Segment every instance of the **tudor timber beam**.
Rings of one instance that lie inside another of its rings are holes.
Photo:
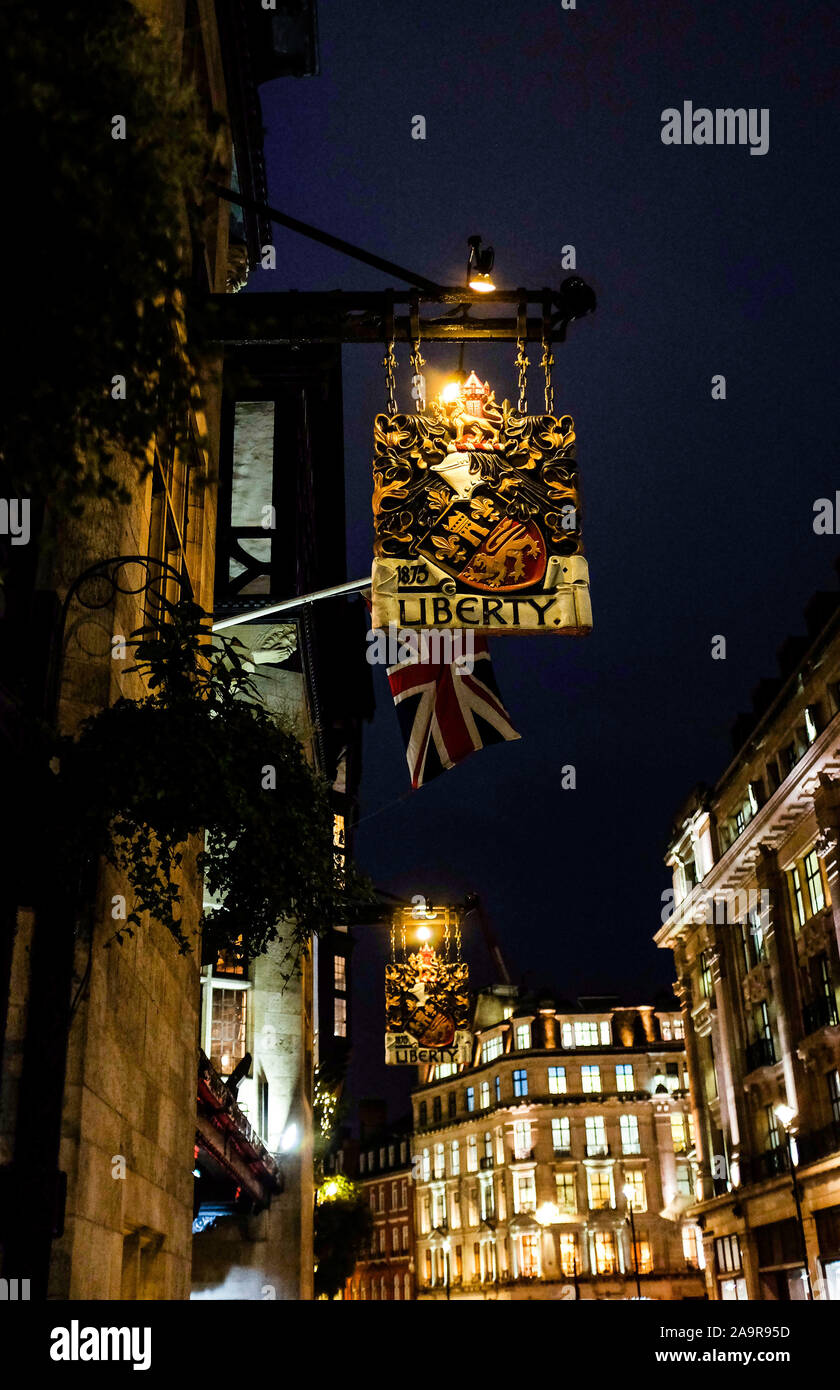
[[[203,308],[205,338],[224,345],[256,345],[333,343],[381,343],[388,338],[388,317],[393,305],[410,303],[408,294],[377,292],[286,292],[249,293],[239,296],[211,295]],[[595,310],[595,293],[581,280],[575,278],[557,290],[499,292],[475,297],[468,291],[448,290],[434,296],[419,294],[420,303],[453,304],[454,312],[431,318],[393,313],[393,337],[398,342],[412,342],[418,327],[421,342],[516,341],[520,335],[528,342],[542,342],[547,328],[552,341],[563,343],[568,323]],[[467,318],[462,310],[479,301],[483,307],[493,304],[547,303],[546,315]]]

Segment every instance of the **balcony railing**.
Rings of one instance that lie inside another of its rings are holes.
[[[837,1009],[833,998],[821,997],[803,1006],[803,1016],[804,1032],[806,1036],[811,1034],[823,1027],[836,1025],[838,1021]]]
[[[480,1167],[482,1171],[491,1170],[494,1168],[494,1161],[493,1157],[485,1156],[480,1159]]]
[[[747,1071],[750,1072],[760,1067],[773,1065],[776,1060],[772,1038],[762,1037],[747,1046],[746,1051],[746,1059]]]
[[[513,1159],[514,1162],[529,1162],[535,1160],[535,1147],[530,1148],[514,1150]]]
[[[610,1153],[610,1146],[606,1143],[586,1143],[586,1157],[607,1157]]]

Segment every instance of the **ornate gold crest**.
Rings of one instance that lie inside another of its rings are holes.
[[[416,1065],[429,1062],[469,1062],[471,1055],[470,1008],[467,965],[462,962],[442,960],[431,946],[423,945],[403,963],[386,964],[386,1063],[394,1065]]]
[[[582,552],[574,425],[571,416],[522,416],[506,401],[497,406],[493,392],[473,372],[462,386],[449,387],[423,414],[377,415],[375,422],[374,492],[375,554],[372,576],[372,619],[374,628],[394,623],[403,628],[470,628],[481,633],[539,631],[580,635],[592,629],[587,563]]]

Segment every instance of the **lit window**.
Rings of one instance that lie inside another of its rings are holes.
[[[346,1037],[347,1003],[346,999],[342,998],[334,998],[334,1036],[339,1037]]]
[[[518,1069],[513,1072],[514,1097],[523,1097],[528,1095],[527,1072],[525,1069]]]
[[[798,866],[794,866],[787,874],[791,903],[796,926],[802,926],[806,918],[801,882]]]
[[[603,1046],[611,1046],[612,1040],[611,1026],[609,1020],[602,1020],[599,1025],[600,1031],[600,1041]]]
[[[685,1154],[688,1150],[688,1143],[686,1118],[681,1112],[672,1112],[670,1118],[673,1147],[675,1154]]]
[[[456,1178],[460,1173],[460,1146],[458,1140],[452,1140],[450,1146],[450,1175]]]
[[[501,1087],[500,1076],[496,1075],[494,1079],[494,1086],[495,1100],[497,1104],[501,1101]]]
[[[621,1115],[620,1120],[620,1130],[622,1145],[622,1149],[625,1154],[637,1154],[641,1152],[640,1144],[638,1118],[634,1115]]]
[[[703,1256],[702,1251],[702,1237],[700,1229],[696,1226],[686,1224],[682,1229],[682,1243],[684,1260],[689,1267],[701,1269]]]
[[[815,850],[811,850],[804,860],[804,865],[812,915],[822,910],[825,905],[825,899],[818,857]]]
[[[607,1147],[605,1121],[602,1116],[586,1116],[585,1122],[586,1151],[589,1156],[603,1156],[608,1152]]]
[[[548,1086],[550,1094],[564,1094],[566,1091],[566,1071],[565,1067],[551,1066],[548,1069]]]
[[[346,957],[342,955],[336,955],[334,958],[334,986],[335,990],[341,993],[346,992]]]
[[[244,1057],[246,1052],[247,990],[232,988],[213,988],[212,993],[211,1044],[210,1061],[221,1075],[227,1077]]]
[[[624,1176],[624,1186],[633,1187],[631,1200],[634,1212],[642,1212],[647,1210],[647,1201],[644,1171],[640,1169],[625,1169]]]
[[[601,1275],[611,1275],[616,1272],[617,1266],[615,1244],[613,1234],[607,1231],[597,1231],[594,1235],[595,1265],[595,1273]]]
[[[430,1181],[431,1177],[431,1160],[429,1148],[424,1148],[422,1152],[421,1161],[421,1175],[423,1181]]]
[[[663,1041],[670,1041],[672,1037],[671,1025],[671,1021],[664,1017],[661,1021],[661,1036]]]
[[[565,1153],[570,1151],[570,1120],[566,1117],[556,1117],[551,1120],[552,1143],[555,1152]]]
[[[594,1210],[610,1209],[614,1207],[614,1196],[611,1170],[605,1169],[587,1169],[589,1209]]]
[[[522,1235],[517,1238],[520,1270],[522,1277],[537,1278],[540,1274],[539,1236],[534,1235]]]
[[[818,730],[816,720],[816,706],[807,706],[804,713],[806,734],[808,745],[812,744],[818,736]]]
[[[514,1172],[514,1209],[516,1213],[522,1213],[533,1212],[536,1207],[536,1194],[535,1175],[533,1169],[525,1172]]]
[[[632,1064],[618,1064],[616,1067],[616,1083],[618,1092],[632,1092],[635,1086],[634,1079],[634,1072]]]
[[[575,1045],[580,1047],[585,1046],[597,1046],[599,1042],[599,1030],[597,1022],[593,1021],[582,1022],[577,1020],[574,1025],[574,1037]]]
[[[519,1161],[529,1156],[533,1146],[531,1126],[528,1120],[516,1120],[513,1125],[514,1157]]]
[[[567,1276],[573,1276],[579,1271],[579,1262],[577,1252],[577,1238],[573,1232],[564,1232],[559,1235],[559,1255],[561,1272]]]
[[[700,990],[703,997],[709,999],[712,997],[713,989],[710,958],[708,951],[702,951],[698,958]]]
[[[600,1067],[597,1065],[586,1065],[581,1067],[581,1085],[583,1093],[596,1093],[601,1091],[601,1086]]]
[[[436,1143],[434,1147],[434,1153],[433,1170],[435,1179],[443,1178],[445,1174],[444,1161],[444,1147],[443,1143]]]
[[[490,1106],[490,1085],[488,1081],[485,1081],[480,1084],[480,1106],[483,1110]]]
[[[677,1191],[680,1196],[692,1197],[695,1195],[691,1164],[687,1163],[678,1163],[676,1166],[676,1183]]]
[[[577,1210],[577,1204],[575,1178],[574,1173],[566,1172],[560,1172],[555,1175],[556,1195],[556,1202],[561,1211],[574,1214]]]
[[[640,1274],[647,1274],[652,1272],[653,1266],[651,1247],[648,1238],[643,1235],[639,1235],[635,1243],[634,1260],[635,1258],[635,1266]]]
[[[391,1245],[392,1253],[398,1252],[399,1248],[399,1229],[396,1225],[391,1227]]]
[[[503,1038],[501,1034],[496,1034],[482,1043],[481,1052],[481,1060],[482,1064],[492,1061],[503,1053],[504,1043]]]
[[[478,1161],[477,1138],[476,1134],[467,1136],[467,1170],[475,1173],[478,1169]]]
[[[574,1033],[572,1024],[568,1022],[564,1022],[561,1027],[561,1032],[562,1046],[565,1048],[572,1048],[574,1045]]]
[[[468,1112],[473,1112],[475,1108],[475,1092],[474,1087],[466,1087],[466,1107]]]
[[[440,1080],[455,1074],[457,1069],[455,1064],[450,1062],[442,1063],[436,1065],[434,1071],[434,1080]]]
[[[504,1132],[502,1126],[497,1126],[495,1133],[495,1160],[497,1165],[502,1165],[505,1160]]]
[[[516,1048],[522,1050],[529,1049],[531,1045],[531,1026],[527,1023],[517,1025],[516,1030]]]

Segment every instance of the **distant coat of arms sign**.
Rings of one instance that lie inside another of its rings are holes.
[[[521,416],[506,400],[498,406],[488,384],[472,373],[461,387],[442,396],[422,414],[377,415],[375,422],[374,492],[375,554],[372,575],[372,621],[374,627],[471,629],[479,633],[547,632],[581,636],[592,629],[587,563],[582,551],[574,424],[570,415]]]

